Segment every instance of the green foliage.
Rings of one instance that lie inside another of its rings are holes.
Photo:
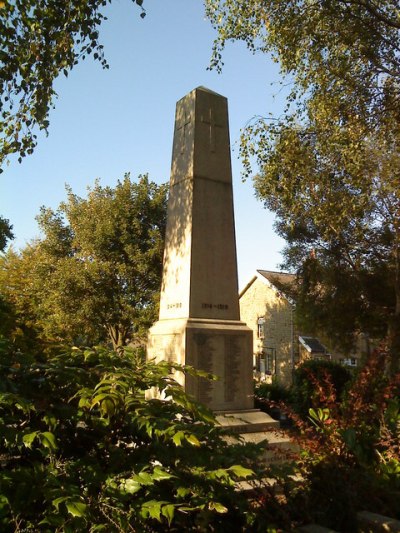
[[[391,279],[392,273],[388,262],[359,266],[356,272],[351,268],[345,266],[339,268],[341,251],[338,247],[335,253],[328,257],[320,258],[311,257],[304,259],[299,274],[299,282],[295,288],[297,304],[296,309],[296,316],[299,327],[314,333],[323,331],[332,344],[345,352],[351,352],[354,348],[355,336],[354,332],[365,331],[372,339],[385,338],[390,318],[393,314],[395,306],[395,295]],[[380,250],[381,257],[385,256],[383,250]],[[290,252],[294,256],[294,247]]]
[[[317,408],[326,403],[329,393],[333,401],[340,401],[352,377],[351,373],[348,369],[337,363],[329,361],[319,360],[308,360],[297,367],[294,373],[293,382],[291,389],[291,396],[292,406],[296,413],[304,418],[308,415],[310,408]],[[321,387],[321,382],[330,383],[329,392],[325,392]]]
[[[54,83],[57,77],[62,74],[67,75],[82,60],[87,56],[91,56],[101,64],[103,68],[108,68],[99,38],[99,29],[105,17],[102,11],[112,0],[71,0],[67,3],[62,0],[19,0],[15,1],[5,0],[0,2],[0,132],[0,168],[10,154],[18,153],[20,162],[23,157],[32,153],[36,145],[38,129],[47,132],[49,125],[49,113],[54,104],[55,96]],[[143,0],[136,0],[137,5],[142,6]],[[144,7],[141,7],[141,16],[145,15]]]
[[[356,511],[365,508],[395,517],[398,511],[399,469],[399,411],[398,390],[378,371],[385,363],[386,353],[377,353],[357,376],[344,399],[328,396],[334,390],[326,376],[321,379],[319,406],[310,410],[310,423],[300,422],[302,455],[294,464],[274,473],[286,497],[277,499],[264,487],[263,492],[250,497],[235,488],[236,481],[272,474],[259,470],[258,447],[240,444],[229,445],[211,413],[188,397],[170,375],[172,371],[194,373],[193,369],[177,365],[144,363],[142,354],[127,350],[117,353],[100,348],[62,349],[45,359],[16,351],[3,339],[0,343],[0,450],[2,465],[0,476],[0,528],[6,532],[24,528],[67,531],[207,531],[241,531],[292,530],[294,524],[313,520],[341,531],[354,531]],[[145,400],[144,391],[154,386],[165,393],[166,400]],[[288,473],[300,474],[300,483]]]
[[[235,489],[236,481],[255,475],[248,465],[241,466],[244,457],[250,458],[255,451],[253,446],[227,444],[210,411],[194,402],[170,376],[173,367],[166,363],[144,363],[140,354],[127,350],[118,354],[101,348],[61,350],[44,363],[34,357],[13,351],[3,340],[0,345],[0,444],[2,467],[0,477],[0,522],[2,531],[13,531],[17,528],[52,531],[197,531],[211,528],[215,531],[241,531],[250,527],[255,515],[247,498]],[[145,400],[144,390],[156,386],[169,399],[165,400]],[[176,365],[173,371],[194,372]]]
[[[2,252],[5,248],[8,240],[10,240],[14,238],[14,236],[12,232],[12,225],[10,225],[9,220],[5,219],[4,218],[0,216],[0,252]]]
[[[281,64],[282,73],[293,75],[295,83],[288,102],[305,95],[307,108],[320,118],[317,113],[330,113],[332,118],[342,116],[352,120],[346,113],[350,110],[357,111],[363,119],[373,117],[380,122],[382,106],[389,104],[390,97],[395,99],[398,95],[399,63],[398,51],[400,47],[398,8],[397,3],[391,0],[383,0],[378,4],[370,0],[356,0],[350,3],[337,0],[315,4],[306,2],[276,0],[239,2],[235,0],[206,0],[206,14],[218,32],[214,46],[211,66],[219,69],[222,65],[222,53],[226,42],[233,40],[243,41],[252,52],[271,53],[274,59]],[[324,105],[330,98],[332,104],[337,102],[341,104],[338,108],[331,105],[324,109]]]
[[[293,416],[301,433],[299,442],[303,450],[298,466],[298,474],[302,477],[301,490],[291,490],[288,497],[295,512],[306,516],[310,520],[338,531],[357,532],[356,512],[365,509],[399,519],[400,456],[399,375],[391,380],[383,374],[382,369],[388,362],[388,351],[384,348],[374,352],[368,359],[365,365],[355,376],[345,393],[338,397],[331,376],[324,373],[310,375],[309,380],[314,386],[314,407],[309,409],[308,423]]]
[[[283,116],[258,119],[242,132],[242,152],[246,176],[252,175],[252,163],[257,163],[258,173],[254,179],[257,195],[277,216],[276,230],[287,242],[285,267],[295,270],[304,284],[300,285],[296,299],[301,306],[309,331],[321,326],[338,345],[347,350],[356,329],[378,335],[388,333],[391,344],[393,371],[400,363],[400,228],[398,222],[400,179],[399,151],[400,133],[400,32],[397,1],[385,0],[377,3],[371,0],[308,2],[274,0],[239,2],[232,0],[206,0],[207,15],[218,31],[211,65],[220,69],[223,48],[228,40],[242,40],[252,52],[271,53],[291,86]]]
[[[294,165],[294,176],[309,166],[313,147],[325,148],[325,158],[320,158],[311,165],[319,164],[319,169],[328,168],[331,156],[348,155],[347,163],[359,164],[363,153],[357,153],[363,136],[387,125],[394,126],[398,120],[398,106],[400,69],[398,52],[400,45],[398,7],[392,0],[384,0],[378,3],[368,0],[349,2],[338,0],[316,4],[305,2],[275,0],[239,2],[232,0],[206,0],[206,13],[218,32],[211,67],[221,68],[223,48],[229,40],[243,41],[252,52],[269,53],[281,65],[281,73],[289,78],[291,89],[288,98],[288,107],[283,118],[272,121],[271,131],[263,120],[250,132],[253,136],[248,143],[248,155],[258,155],[261,168],[275,165],[280,154]],[[396,139],[396,133],[389,129],[388,133],[394,133],[386,139]],[[339,164],[338,172],[343,172],[343,165]],[[329,190],[320,192],[329,197]],[[286,158],[284,148],[289,152]]]
[[[97,182],[85,199],[77,196],[68,188],[68,200],[61,204],[57,212],[43,207],[38,220],[44,237],[28,245],[19,255],[10,249],[1,260],[0,289],[15,316],[14,327],[10,333],[12,340],[34,339],[35,335],[47,342],[61,341],[77,343],[111,341],[114,347],[122,346],[134,338],[138,341],[156,317],[161,276],[166,216],[167,186],[157,186],[143,175],[134,183],[127,174],[123,181],[117,183],[116,188],[102,187]]]
[[[267,413],[275,419],[280,419],[281,415],[281,406],[290,405],[292,395],[291,390],[285,387],[275,380],[271,383],[260,383],[255,386],[255,407],[258,408]]]
[[[254,397],[254,403],[255,407],[267,413],[275,420],[280,420],[280,427],[283,428],[285,423],[287,427],[291,426],[291,422],[286,416],[282,417],[282,414],[285,415],[285,406],[290,405],[291,401],[291,390],[282,385],[277,381],[272,381],[272,383],[259,383],[255,386]],[[287,420],[284,423],[283,420]]]
[[[263,399],[267,400],[271,402],[286,402],[290,399],[291,395],[290,390],[281,384],[277,381],[273,381],[272,383],[261,383],[256,385],[255,390],[255,394],[256,398]]]
[[[0,333],[12,341],[14,345],[24,350],[32,348],[42,343],[37,341],[41,330],[36,316],[37,302],[35,295],[35,286],[32,265],[34,265],[34,256],[35,248],[28,245],[21,256],[10,247],[5,254],[0,257],[0,284],[1,304],[0,311],[2,319],[0,323]]]

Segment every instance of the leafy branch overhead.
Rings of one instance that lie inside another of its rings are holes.
[[[217,31],[211,66],[222,69],[223,49],[231,39],[243,41],[252,52],[269,54],[280,64],[281,72],[288,83],[287,106],[282,116],[255,119],[242,133],[241,150],[246,177],[253,176],[257,196],[277,215],[276,230],[287,241],[285,266],[298,272],[303,282],[296,297],[303,314],[310,317],[306,329],[322,328],[337,341],[347,339],[358,329],[380,337],[386,331],[389,336],[394,357],[400,365],[400,158],[400,14],[397,0],[335,0],[324,2],[306,2],[275,0],[238,2],[234,0],[206,0],[206,13]]]
[[[38,131],[43,130],[47,133],[49,125],[49,112],[57,95],[54,89],[54,82],[60,74],[67,75],[82,60],[89,56],[100,62],[102,68],[108,68],[102,45],[99,38],[99,28],[106,18],[102,11],[111,0],[35,0],[2,0],[0,7],[0,168],[11,154],[19,154],[19,161],[25,156],[32,153],[36,145]],[[145,16],[142,0],[134,1],[141,9],[141,17]]]

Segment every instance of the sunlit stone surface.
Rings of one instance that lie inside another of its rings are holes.
[[[220,380],[212,382],[202,379],[178,376],[186,391],[215,411],[245,410],[253,408],[252,363],[252,332],[240,319],[239,313],[237,268],[228,119],[227,99],[200,86],[177,102],[176,111],[165,252],[164,258],[159,321],[151,328],[148,343],[148,358],[164,359],[193,366],[219,376]]]

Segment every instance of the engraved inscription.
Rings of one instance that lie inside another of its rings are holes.
[[[177,309],[182,308],[182,304],[181,302],[178,302],[170,304],[167,305],[167,309]]]
[[[229,306],[226,304],[218,304],[206,303],[202,303],[202,308],[205,309],[213,309],[227,310]]]
[[[194,334],[194,340],[197,346],[197,367],[202,370],[209,373],[213,373],[213,362],[214,350],[210,336],[203,334]],[[198,400],[206,405],[210,405],[212,402],[212,397],[213,387],[211,381],[203,378],[198,378]]]
[[[240,385],[239,381],[240,373],[240,364],[241,348],[243,336],[233,335],[225,336],[224,368],[225,372],[224,395],[225,402],[229,403],[234,401],[239,390]]]

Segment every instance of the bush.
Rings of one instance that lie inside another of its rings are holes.
[[[256,512],[247,498],[235,490],[235,482],[255,474],[248,467],[240,466],[244,458],[256,457],[257,448],[253,446],[228,445],[209,411],[194,402],[170,376],[172,365],[145,363],[130,350],[119,354],[101,348],[61,350],[44,362],[12,350],[4,341],[0,346],[0,451],[2,467],[0,475],[0,530],[6,532],[19,530],[50,531],[201,531],[209,528],[215,531],[242,531],[252,527]],[[144,391],[151,387],[157,387],[165,393],[169,400],[145,400]],[[191,372],[176,365],[175,370]]]
[[[310,408],[317,408],[324,404],[327,400],[327,395],[334,395],[336,400],[340,400],[344,393],[352,377],[352,373],[348,369],[337,363],[331,361],[317,360],[308,360],[297,367],[294,373],[291,401],[294,411],[305,419],[308,416]],[[330,391],[325,393],[321,387],[322,383],[329,383]]]
[[[314,388],[312,399],[313,404],[306,419],[293,415],[300,432],[299,443],[302,449],[302,456],[297,466],[297,473],[302,479],[300,491],[291,489],[287,494],[289,505],[309,520],[339,531],[357,532],[356,511],[367,510],[400,519],[398,502],[400,498],[400,407],[399,396],[400,374],[390,380],[382,370],[388,366],[388,352],[384,347],[373,353],[346,388],[346,380],[333,382],[339,375],[323,371],[319,378],[307,370],[300,390],[304,393],[311,384]],[[335,396],[338,389],[340,397]]]
[[[268,400],[269,402],[273,402],[277,403],[282,402],[286,402],[290,399],[291,395],[290,390],[285,387],[278,382],[274,381],[271,383],[261,383],[255,387],[255,393],[256,399]]]
[[[255,386],[255,407],[256,407],[265,412],[275,419],[280,419],[281,415],[281,410],[282,404],[286,404],[290,401],[291,395],[290,390],[285,387],[275,380],[271,383],[262,383]]]
[[[314,521],[340,531],[356,531],[356,512],[364,508],[399,518],[400,462],[400,415],[397,383],[390,383],[380,370],[385,367],[385,351],[376,352],[359,373],[340,402],[333,394],[334,389],[325,373],[319,382],[315,377],[317,407],[310,409],[308,422],[297,418],[303,455],[292,465],[284,465],[281,478],[276,470],[268,475],[278,480],[286,498],[274,496],[271,488],[248,495],[236,490],[236,481],[268,474],[259,467],[259,447],[240,444],[229,445],[210,412],[192,400],[170,376],[172,370],[190,372],[194,370],[177,365],[145,363],[136,352],[126,350],[119,354],[100,348],[85,349],[61,349],[46,360],[14,351],[6,342],[0,340],[0,530],[5,533],[24,530],[51,532],[140,531],[146,532],[169,531],[272,531],[271,526],[288,531],[305,520]],[[154,386],[163,391],[169,400],[145,400],[144,391]],[[287,392],[275,384],[261,389],[280,400]]]

